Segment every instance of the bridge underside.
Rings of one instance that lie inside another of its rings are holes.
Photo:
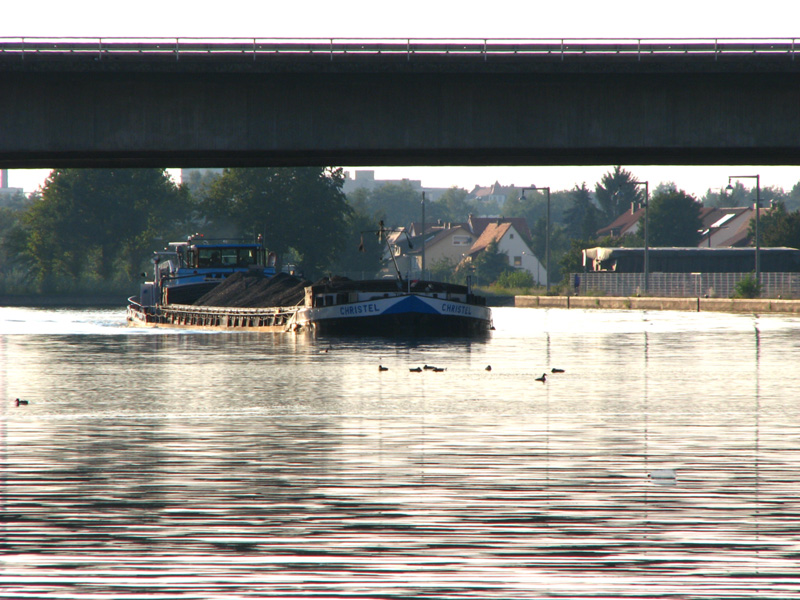
[[[685,62],[620,65],[612,63],[569,69],[557,66],[457,67],[368,64],[333,68],[314,64],[280,68],[206,68],[186,63],[168,68],[57,64],[44,67],[30,61],[24,67],[0,63],[0,166],[7,168],[145,166],[172,167],[298,165],[423,165],[800,164],[800,61],[754,65],[744,61],[697,67]]]

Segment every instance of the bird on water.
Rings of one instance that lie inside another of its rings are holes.
[[[563,373],[566,371],[563,369],[554,367],[551,370],[552,373]]]
[[[543,373],[541,377],[535,378],[535,380],[544,383],[546,382],[546,374]]]

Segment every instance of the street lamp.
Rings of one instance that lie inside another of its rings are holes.
[[[760,242],[759,225],[760,203],[760,175],[733,176],[728,176],[729,183],[726,189],[731,192],[734,189],[731,183],[732,179],[737,179],[752,178],[756,179],[756,199],[755,222],[755,240],[756,244],[755,251],[755,271],[756,283],[760,285]]]
[[[645,185],[644,222],[644,291],[647,295],[649,288],[649,251],[648,228],[648,217],[649,195],[649,182],[631,181],[634,186]]]
[[[425,210],[425,193],[423,190],[422,194],[421,205],[422,221],[421,225],[422,233],[421,265],[421,274],[420,279],[425,280],[426,258],[425,250],[426,244],[426,233]]]
[[[535,191],[546,191],[546,248],[545,253],[546,262],[545,266],[546,270],[546,290],[549,295],[550,289],[550,187],[542,187],[533,186],[523,188],[521,193],[520,200],[524,200],[525,198],[524,194],[526,190]]]

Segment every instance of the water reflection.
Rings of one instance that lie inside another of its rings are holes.
[[[800,461],[799,376],[791,367],[798,351],[797,319],[653,313],[505,310],[494,315],[498,330],[489,340],[412,343],[294,336],[131,332],[115,321],[115,313],[95,315],[101,329],[83,313],[36,313],[35,334],[0,334],[0,387],[4,398],[30,397],[27,408],[3,403],[0,427],[0,500],[3,597],[386,597],[679,597],[798,597],[796,475]],[[679,475],[667,485],[647,475],[671,467]],[[554,366],[566,369],[541,384],[532,379]],[[426,363],[448,368],[442,373],[407,371]]]

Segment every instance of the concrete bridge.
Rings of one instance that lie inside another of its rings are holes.
[[[800,164],[800,49],[794,40],[356,40],[40,39],[0,38],[0,166],[7,168],[127,166],[376,165]]]

